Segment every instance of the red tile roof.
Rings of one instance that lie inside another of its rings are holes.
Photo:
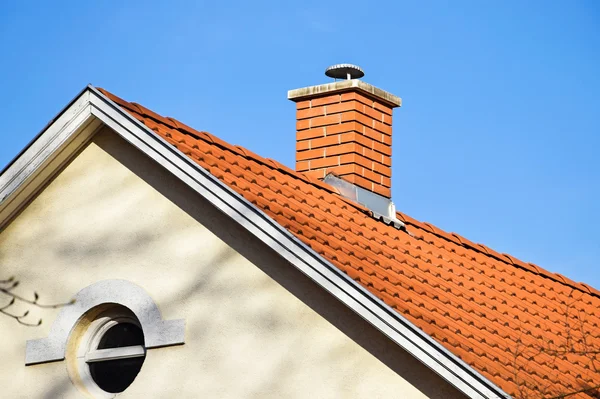
[[[406,231],[401,231],[372,218],[368,210],[340,196],[333,187],[295,171],[273,160],[261,157],[246,149],[229,144],[208,133],[196,130],[172,118],[165,118],[135,103],[129,103],[101,89],[106,96],[260,209],[329,261],[428,334],[442,345],[512,396],[523,398],[551,397],[600,385],[600,292],[591,287],[498,252],[453,233],[449,233],[400,213],[396,216],[406,224]],[[582,399],[600,397],[600,390],[567,396]]]

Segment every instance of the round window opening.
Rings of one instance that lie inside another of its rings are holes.
[[[132,384],[142,367],[146,354],[143,330],[138,320],[130,310],[120,305],[108,306],[104,305],[88,312],[79,324],[76,342],[77,350],[76,375],[83,388],[94,397],[107,398],[113,397],[126,389]]]
[[[143,332],[140,327],[129,322],[122,322],[112,326],[100,337],[98,345],[95,351],[89,353],[87,361],[92,379],[103,390],[110,393],[118,393],[124,391],[134,380],[141,368],[145,357]]]

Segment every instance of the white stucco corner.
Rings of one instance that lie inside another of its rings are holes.
[[[126,280],[105,280],[93,284],[79,291],[74,298],[75,302],[63,308],[52,325],[49,335],[45,338],[27,341],[26,345],[25,364],[30,365],[60,360],[64,359],[69,334],[80,318],[90,310],[100,305],[113,303],[121,305],[131,310],[138,319],[144,332],[145,343],[146,349],[182,344],[184,343],[185,325],[185,320],[181,319],[173,320],[163,320],[159,309],[147,292],[140,287]]]

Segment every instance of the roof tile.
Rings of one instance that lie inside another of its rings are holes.
[[[263,158],[242,147],[231,145],[206,132],[197,131],[172,118],[165,118],[139,105],[127,102],[100,88],[102,93],[263,211],[326,259],[508,393],[516,397],[523,397],[558,394],[600,384],[600,354],[584,353],[586,348],[600,349],[600,291],[491,249],[484,245],[474,243],[455,233],[448,233],[428,223],[422,223],[399,211],[396,216],[407,225],[404,232],[373,219],[367,209],[344,198],[331,186],[290,169],[274,160]],[[576,394],[570,398],[591,399],[590,395]]]

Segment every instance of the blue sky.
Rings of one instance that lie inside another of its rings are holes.
[[[600,156],[600,3],[593,1],[552,1],[370,2],[345,0],[341,1],[206,2],[100,1],[46,2],[0,2],[0,167],[5,165],[88,83],[105,88],[130,101],[136,101],[161,114],[175,117],[190,125],[293,167],[295,146],[295,107],[286,98],[287,90],[327,82],[323,69],[332,64],[348,62],[360,65],[367,72],[364,80],[403,98],[403,107],[394,114],[393,175],[393,199],[398,209],[414,217],[545,268],[600,288]]]

